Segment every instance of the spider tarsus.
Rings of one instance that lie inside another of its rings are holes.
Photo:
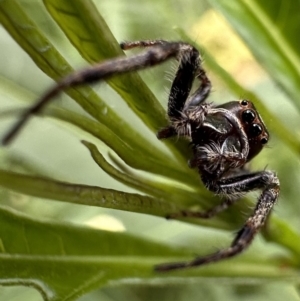
[[[2,139],[2,145],[7,145],[11,143],[16,136],[17,136],[24,126],[32,116],[39,114],[44,107],[56,96],[62,91],[62,89],[68,86],[68,81],[64,80],[63,80],[56,84],[55,86],[48,90],[48,92],[44,95],[33,105],[23,112],[16,123],[10,130]]]
[[[174,270],[182,269],[187,268],[187,263],[185,262],[177,262],[175,263],[161,264],[154,266],[154,271],[157,272],[166,272]]]

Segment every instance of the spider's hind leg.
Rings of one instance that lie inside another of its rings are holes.
[[[226,192],[235,191],[236,193],[250,191],[256,189],[262,189],[262,192],[252,215],[247,220],[243,227],[237,234],[230,247],[202,257],[198,257],[189,262],[169,263],[156,266],[154,270],[161,271],[167,271],[199,266],[201,265],[219,261],[223,259],[232,257],[244,251],[251,243],[258,231],[265,225],[266,221],[274,206],[278,198],[280,187],[279,181],[275,173],[268,171],[263,171],[257,173],[221,180],[209,187],[212,191],[219,192],[221,191]]]

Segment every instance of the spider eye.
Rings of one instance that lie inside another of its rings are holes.
[[[248,110],[250,109],[243,111],[242,116],[243,121],[247,123],[252,123],[254,120],[256,116],[254,111],[252,110]]]
[[[251,125],[250,130],[250,135],[253,137],[259,136],[262,132],[262,127],[258,124],[255,123]]]
[[[261,144],[266,144],[268,142],[268,138],[264,137],[261,139]]]
[[[241,103],[242,106],[247,106],[248,105],[248,101],[246,100],[242,100]]]

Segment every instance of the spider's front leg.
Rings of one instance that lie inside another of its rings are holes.
[[[259,198],[253,214],[246,222],[242,229],[237,234],[230,247],[203,257],[198,257],[189,262],[183,262],[162,264],[155,267],[155,271],[167,271],[192,267],[194,267],[232,257],[240,253],[248,247],[257,233],[264,225],[270,213],[278,198],[280,187],[279,181],[275,173],[270,171],[264,171],[216,181],[211,181],[211,179],[202,178],[207,187],[212,191],[219,194],[227,194],[231,195],[233,193],[239,194],[257,189],[262,189],[262,192]]]
[[[168,101],[168,115],[171,125],[159,131],[157,137],[160,139],[168,138],[177,135],[190,137],[192,125],[200,128],[211,106],[205,102],[211,90],[211,83],[205,71],[202,67],[202,62],[201,57],[197,49],[188,44],[180,43],[180,50],[177,56],[179,62],[179,66],[172,84]],[[191,96],[190,93],[194,79],[200,80],[200,84],[196,91]]]
[[[68,88],[91,83],[107,79],[113,76],[143,69],[160,64],[168,59],[176,57],[178,59],[184,61],[185,53],[192,52],[197,52],[197,50],[188,44],[180,42],[170,42],[161,40],[153,41],[141,41],[124,43],[120,44],[123,49],[129,49],[135,47],[148,47],[148,49],[142,53],[128,57],[120,57],[108,60],[88,67],[79,71],[72,73],[61,79],[39,99],[30,107],[22,113],[18,121],[6,135],[2,140],[2,144],[6,145],[15,137],[32,115],[39,114],[44,107],[55,97],[64,90]]]

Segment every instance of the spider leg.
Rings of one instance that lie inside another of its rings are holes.
[[[210,92],[211,88],[211,83],[207,76],[205,70],[201,67],[202,62],[201,57],[197,49],[196,49],[190,45],[183,44],[179,59],[179,66],[172,84],[169,97],[168,104],[168,115],[171,120],[176,120],[182,118],[182,112],[184,115],[184,111],[188,110],[193,107],[198,106],[207,98]],[[188,99],[192,85],[195,78],[199,79],[201,82],[200,86],[190,98]]]
[[[208,96],[211,90],[211,83],[205,71],[202,67],[202,62],[201,57],[197,49],[190,45],[181,43],[181,51],[177,58],[179,61],[179,66],[172,84],[168,101],[168,115],[171,122],[171,125],[159,131],[157,137],[160,139],[168,138],[175,135],[190,136],[191,127],[191,123],[201,126],[205,118],[209,104],[202,104]],[[194,93],[189,97],[192,86],[195,79],[200,80],[200,85]],[[189,113],[193,110],[193,114]]]
[[[168,113],[169,117],[181,117],[177,114],[182,111],[184,105],[187,110],[187,108],[197,106],[207,98],[211,90],[211,83],[207,76],[205,70],[201,67],[202,61],[200,55],[197,49],[187,43],[178,42],[181,46],[178,59],[180,62],[175,78],[172,84],[171,91],[169,96]],[[123,50],[127,50],[138,47],[152,47],[158,45],[164,45],[170,43],[163,40],[142,40],[144,41],[123,42],[120,45]],[[195,78],[199,79],[201,83],[199,87],[190,98],[187,102],[186,100],[190,91],[193,82]],[[178,91],[183,92],[179,95]]]
[[[265,171],[256,173],[222,180],[221,180],[208,184],[208,188],[218,193],[237,193],[249,191],[255,189],[261,189],[263,190],[259,198],[253,214],[246,222],[241,230],[237,234],[230,247],[203,257],[198,257],[189,262],[170,263],[158,265],[155,268],[156,271],[167,271],[192,267],[195,267],[235,256],[245,250],[250,244],[257,233],[263,226],[278,198],[279,192],[280,191],[278,178],[272,171]]]
[[[129,50],[130,49],[139,47],[140,48],[152,47],[157,45],[161,45],[170,43],[170,42],[163,40],[143,40],[139,41],[128,41],[120,43],[120,45],[121,49],[125,50]]]
[[[187,44],[178,42],[170,42],[159,40],[160,41],[144,42],[144,47],[151,46],[147,51],[137,55],[129,57],[122,57],[113,59],[94,65],[73,73],[63,78],[51,89],[21,115],[19,120],[5,136],[2,141],[2,144],[8,144],[17,134],[32,115],[37,114],[55,97],[65,89],[69,87],[72,87],[107,79],[108,78],[116,75],[139,70],[159,64],[173,57],[179,57],[186,49],[194,49],[194,53],[196,51],[193,47]],[[143,46],[143,41],[133,42],[132,45],[139,45]],[[124,43],[123,46],[127,46],[131,43]]]

